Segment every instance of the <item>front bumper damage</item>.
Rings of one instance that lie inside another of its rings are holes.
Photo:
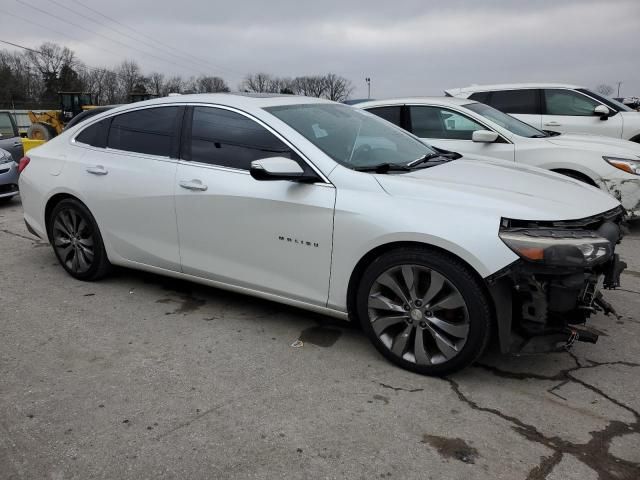
[[[635,178],[615,179],[616,178],[606,179],[601,179],[598,183],[600,188],[606,191],[620,201],[626,212],[628,220],[633,220],[640,219],[640,178],[636,176]]]
[[[620,276],[626,265],[615,252],[615,247],[621,240],[624,229],[621,223],[624,215],[621,208],[598,216],[577,221],[555,222],[554,227],[595,231],[611,241],[612,247],[610,256],[593,267],[548,266],[519,260],[488,278],[487,285],[494,302],[498,331],[499,348],[504,353],[535,353],[561,350],[570,346],[576,341],[595,343],[598,338],[598,332],[586,326],[587,318],[599,311],[608,315],[615,314],[613,307],[604,299],[603,291],[620,287]],[[550,222],[535,222],[546,228]]]

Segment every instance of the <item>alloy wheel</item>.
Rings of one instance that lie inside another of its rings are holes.
[[[374,281],[369,293],[368,302],[369,319],[375,333],[383,344],[397,357],[419,365],[433,365],[443,363],[453,358],[462,350],[468,337],[470,320],[466,303],[460,291],[441,273],[422,265],[400,265],[387,269]]]
[[[73,273],[80,274],[87,272],[91,267],[95,258],[94,246],[95,242],[94,233],[89,222],[76,210],[72,208],[66,208],[59,211],[54,220],[52,228],[53,240],[53,245],[62,263]]]

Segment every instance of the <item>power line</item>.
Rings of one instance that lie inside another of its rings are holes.
[[[143,54],[157,59],[165,63],[174,65],[177,62],[172,62],[148,52],[146,52],[130,45],[128,45],[118,40],[115,40],[103,34],[96,32],[76,23],[72,22],[52,13],[46,11],[32,5],[22,0],[15,0],[19,3],[29,7],[39,12],[63,22],[64,22],[93,34],[99,36],[128,48],[135,50]],[[195,71],[191,66],[187,66],[188,69]],[[182,67],[186,67],[183,63]]]
[[[66,33],[53,29],[46,25],[36,22],[32,20],[4,10],[0,9],[0,12],[39,27],[45,29],[46,31],[56,33],[73,41],[80,41],[86,43],[90,45],[94,48],[98,49],[118,57],[122,56],[117,53],[99,46],[91,44],[85,40],[80,39],[71,37]]]
[[[127,29],[131,31],[140,37],[146,38],[164,47],[165,48],[173,50],[177,52],[181,55],[190,57],[201,63],[206,63],[217,70],[225,71],[229,73],[239,74],[242,75],[242,73],[215,65],[208,61],[181,50],[162,42],[154,37],[141,33],[129,26],[111,17],[104,14],[93,8],[86,5],[78,0],[71,0],[74,2],[102,17]]]
[[[43,57],[47,57],[47,55],[40,51],[29,47],[4,40],[0,39],[0,43],[2,43],[16,47],[30,52],[34,53]],[[116,72],[108,70],[104,68],[94,67],[84,64],[82,66],[88,70],[103,72],[107,72],[108,71],[117,77],[127,78],[122,75]]]
[[[49,0],[60,7],[69,11],[83,18],[115,32],[122,36],[132,40],[136,42],[139,42],[144,44],[151,48],[159,51],[163,54],[170,55],[177,58],[182,61],[185,60],[194,64],[198,65],[199,69],[201,66],[201,62],[197,62],[183,57],[185,56],[180,56],[168,51],[166,51],[150,43],[142,41],[129,34],[120,31],[104,23],[94,19],[75,10],[62,4],[56,0]]]

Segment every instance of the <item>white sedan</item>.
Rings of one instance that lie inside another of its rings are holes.
[[[510,161],[555,171],[598,187],[620,200],[630,218],[640,217],[640,144],[624,140],[592,135],[574,134],[562,134],[539,130],[490,106],[472,100],[447,97],[417,97],[365,102],[356,105],[404,128],[434,146],[450,151]]]
[[[599,287],[617,287],[622,264],[614,252],[621,235],[622,210],[617,200],[591,187],[544,170],[495,163],[446,158],[411,135],[372,114],[333,102],[302,97],[211,94],[163,98],[119,107],[86,120],[38,148],[20,161],[20,185],[26,224],[32,233],[49,241],[64,270],[77,279],[94,280],[106,275],[112,265],[141,269],[261,297],[342,318],[359,321],[378,351],[400,366],[424,374],[443,375],[474,362],[495,333],[503,352],[546,341],[550,347],[577,339],[593,341],[595,335],[579,328],[592,310],[605,307]]]

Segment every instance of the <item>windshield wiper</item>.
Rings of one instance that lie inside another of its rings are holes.
[[[413,168],[419,165],[427,163],[433,163],[429,166],[433,166],[448,162],[454,159],[461,158],[461,155],[453,152],[441,153],[436,152],[434,153],[430,153],[423,156],[406,164],[406,167]]]
[[[353,170],[364,172],[373,172],[381,174],[389,173],[387,172],[391,171],[409,171],[412,169],[406,165],[399,164],[385,163],[369,166],[354,167]]]

